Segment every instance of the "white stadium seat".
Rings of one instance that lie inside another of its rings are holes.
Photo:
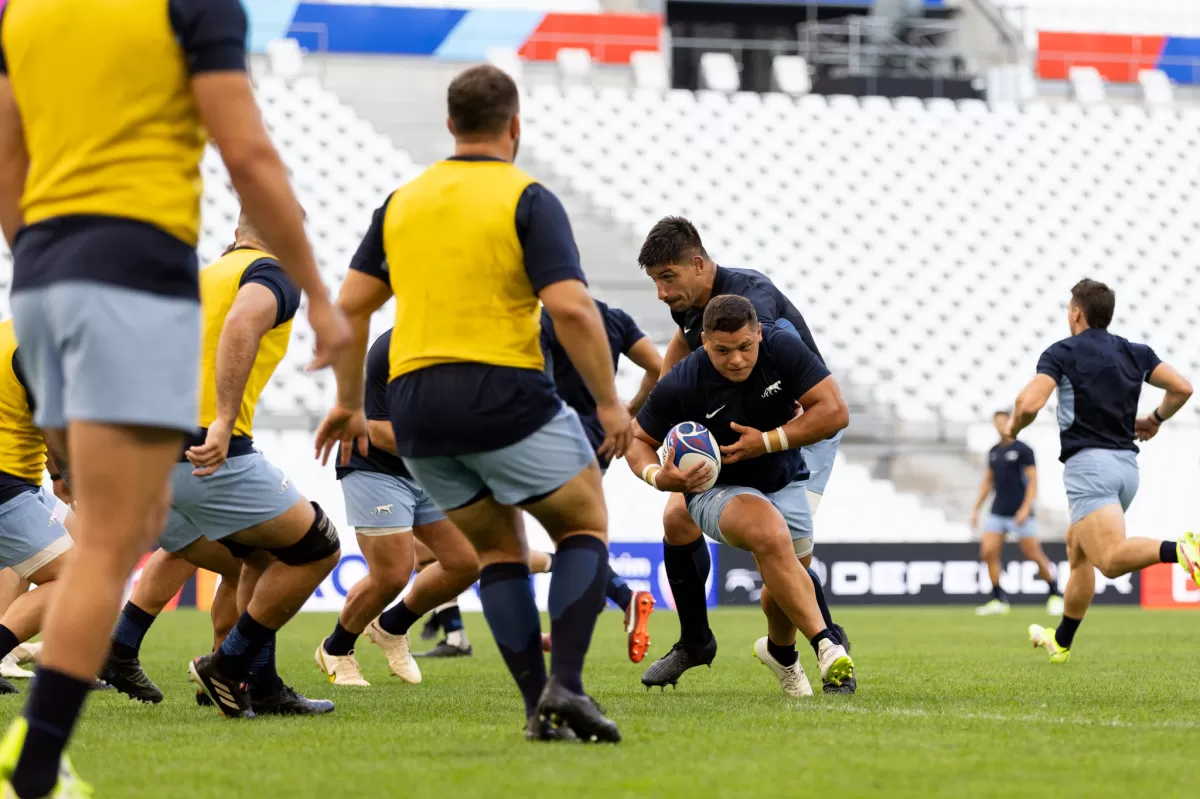
[[[1103,78],[1095,67],[1073,67],[1068,71],[1069,79],[1075,99],[1082,106],[1087,107],[1099,105],[1105,102],[1106,94]]]
[[[579,83],[586,82],[592,72],[592,59],[591,54],[586,48],[573,48],[565,47],[559,49],[556,55],[556,61],[559,77],[565,83]]]
[[[662,54],[656,51],[634,51],[630,57],[630,63],[634,79],[634,84],[637,88],[664,91],[669,88],[667,68]]]
[[[1144,103],[1147,108],[1155,109],[1170,108],[1174,103],[1174,91],[1169,78],[1162,70],[1155,69],[1139,70],[1138,77],[1138,82],[1142,90]]]
[[[283,38],[268,42],[266,48],[271,74],[285,80],[291,80],[299,77],[303,69],[303,56],[298,41],[292,38]]]
[[[497,67],[509,74],[518,85],[522,84],[524,71],[522,62],[516,50],[508,47],[488,47],[485,52],[485,59],[487,63]]]
[[[701,55],[700,65],[701,85],[705,88],[719,92],[731,93],[737,91],[740,87],[740,76],[737,64],[732,55],[728,53],[705,53]]]
[[[804,58],[799,56],[777,55],[772,62],[772,75],[775,86],[779,91],[793,96],[807,94],[811,89],[811,83],[807,63]]]

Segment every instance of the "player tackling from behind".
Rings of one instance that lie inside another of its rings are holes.
[[[1071,336],[1050,346],[1039,359],[1036,376],[1018,396],[1007,436],[1014,438],[1033,421],[1052,393],[1057,390],[1061,451],[1070,520],[1066,538],[1070,571],[1064,594],[1065,608],[1059,627],[1050,629],[1034,624],[1028,629],[1033,645],[1047,649],[1052,664],[1069,662],[1074,637],[1094,596],[1094,567],[1110,580],[1160,562],[1177,563],[1195,580],[1200,580],[1200,538],[1190,532],[1178,541],[1163,541],[1142,537],[1126,538],[1125,513],[1134,498],[1139,484],[1136,440],[1153,439],[1164,423],[1177,413],[1193,394],[1191,384],[1145,344],[1135,343],[1107,332],[1115,309],[1115,292],[1103,283],[1084,278],[1072,288],[1067,315]],[[1144,418],[1135,418],[1143,382],[1166,391],[1160,405]]]
[[[773,602],[762,601],[769,634],[755,643],[754,654],[774,672],[787,696],[813,695],[795,646],[797,627],[816,652],[823,682],[834,687],[853,676],[853,663],[842,644],[823,619],[807,569],[813,553],[812,519],[807,490],[809,471],[800,448],[827,439],[847,426],[850,414],[834,378],[797,335],[774,326],[761,327],[751,301],[731,294],[711,298],[703,314],[703,347],[682,360],[655,386],[634,424],[634,439],[626,458],[631,469],[655,489],[683,494],[691,517],[708,537],[752,553]],[[704,463],[685,473],[675,466],[671,448],[660,466],[656,451],[676,424],[698,420],[712,432],[721,447],[721,469],[716,486],[704,491],[696,490],[708,479],[711,468]],[[797,417],[796,403],[804,409]]]
[[[513,165],[520,139],[519,93],[511,77],[486,64],[461,72],[448,87],[448,126],[455,140],[455,154],[395,191],[378,210],[343,283],[338,302],[352,322],[354,353],[338,363],[339,399],[318,430],[317,448],[322,457],[363,423],[363,364],[371,314],[395,294],[396,316],[390,349],[389,409],[397,451],[416,480],[478,550],[481,566],[479,594],[486,619],[525,702],[528,738],[619,741],[619,729],[583,691],[582,667],[604,599],[608,571],[607,516],[596,459],[578,417],[556,394],[539,345],[539,299],[553,319],[558,337],[597,404],[597,415],[606,433],[602,454],[620,458],[630,439],[630,416],[616,394],[611,356],[602,320],[587,287],[565,210],[554,195]],[[549,597],[553,650],[547,679],[520,510],[532,512],[557,544]]]
[[[0,745],[0,786],[19,797],[78,796],[86,790],[61,756],[90,687],[104,661],[125,586],[139,558],[161,530],[169,501],[168,479],[187,433],[196,427],[199,294],[195,248],[200,230],[201,156],[211,135],[251,220],[309,300],[308,315],[316,337],[315,366],[327,365],[347,342],[346,322],[330,302],[304,232],[303,215],[257,109],[245,62],[246,16],[238,0],[126,0],[94,3],[9,0],[0,23],[0,224],[15,257],[11,305],[26,374],[37,401],[36,422],[48,434],[54,456],[69,470],[80,515],[75,554],[47,611],[44,648],[24,716],[14,721]]]
[[[1034,516],[1038,489],[1036,460],[1032,448],[1017,439],[1007,437],[1011,413],[999,410],[993,417],[994,424],[1002,440],[989,450],[987,470],[981,484],[971,520],[972,528],[981,530],[980,557],[987,566],[992,586],[992,599],[976,609],[977,615],[1006,615],[1010,609],[1008,599],[1000,585],[1001,555],[1006,535],[1018,535],[1022,554],[1037,564],[1040,578],[1048,584],[1050,596],[1046,606],[1048,614],[1056,616],[1063,612],[1063,602],[1053,571],[1037,537],[1037,528]],[[994,492],[991,510],[980,527],[979,515],[987,499]]]

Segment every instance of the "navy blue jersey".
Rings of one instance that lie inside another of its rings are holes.
[[[1161,361],[1149,346],[1132,342],[1099,328],[1088,328],[1079,334],[1055,343],[1044,352],[1038,362],[1037,372],[1051,377],[1057,384],[1061,452],[1060,460],[1065,462],[1080,450],[1094,448],[1139,451],[1134,442],[1134,424],[1142,384]]]
[[[1014,517],[1024,501],[1027,485],[1025,471],[1027,467],[1035,465],[1035,456],[1031,447],[1016,439],[1008,446],[998,443],[989,451],[989,468],[992,475],[995,494],[992,502],[991,513],[1003,517]]]
[[[543,308],[541,320],[541,345],[546,357],[547,369],[553,376],[557,392],[563,401],[578,413],[594,449],[598,449],[605,439],[605,433],[596,414],[596,403],[558,339],[549,313]],[[615,371],[616,365],[621,355],[628,353],[637,342],[646,335],[626,312],[596,300],[596,305],[604,322]]]
[[[821,354],[803,317],[798,310],[767,276],[755,270],[724,267],[717,265],[711,296],[730,294],[744,297],[751,302],[761,323],[765,325],[784,320],[791,325],[807,347],[824,364]],[[695,351],[701,347],[702,320],[704,308],[691,307],[682,312],[672,312],[672,317],[682,332],[690,350]]]
[[[367,355],[365,382],[364,409],[368,420],[389,421],[388,404],[389,349],[392,331],[389,329],[372,344]],[[363,457],[354,448],[347,467],[337,467],[336,472],[338,479],[355,470],[375,472],[409,478],[409,472],[400,458],[370,443],[367,456]],[[339,445],[338,461],[340,465],[341,449]]]
[[[793,332],[765,325],[757,362],[749,377],[743,382],[735,383],[720,375],[703,349],[691,353],[658,382],[637,418],[638,423],[649,436],[661,443],[674,425],[687,421],[697,422],[708,428],[721,446],[731,445],[741,437],[728,426],[731,421],[766,432],[786,423],[796,416],[795,401],[831,374],[814,354]],[[808,479],[809,473],[800,448],[794,448],[722,466],[718,484],[747,486],[771,494],[796,480]]]

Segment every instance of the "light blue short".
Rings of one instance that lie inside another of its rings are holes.
[[[175,465],[171,474],[172,502],[166,527],[158,542],[160,547],[169,552],[176,552],[203,537],[216,541],[278,517],[302,499],[301,495],[286,475],[257,452],[230,458],[212,476],[196,477],[191,474],[194,467],[186,461]]]
[[[1032,515],[1027,518],[1024,524],[1018,525],[1015,518],[1010,516],[1001,516],[993,514],[988,514],[982,526],[982,533],[1015,534],[1022,538],[1036,537],[1037,533],[1036,520]]]
[[[807,481],[795,481],[776,492],[767,495],[754,488],[739,486],[719,485],[705,492],[687,497],[686,502],[690,515],[703,532],[715,541],[731,545],[721,533],[719,522],[724,509],[736,496],[745,495],[760,497],[769,502],[780,512],[788,526],[796,554],[801,557],[811,553],[813,546],[813,521],[809,502]]]
[[[347,520],[354,528],[397,528],[404,529],[436,522],[446,518],[444,514],[416,481],[409,478],[369,471],[352,471],[339,480],[344,496]]]
[[[844,428],[831,438],[803,448],[801,450],[810,473],[807,483],[807,490],[813,493],[822,495],[830,478],[838,449],[844,433]]]
[[[1070,523],[1075,524],[1101,507],[1119,503],[1123,511],[1128,509],[1138,490],[1140,479],[1136,455],[1134,451],[1091,448],[1082,450],[1068,459],[1064,467],[1064,482],[1069,504]]]
[[[99,283],[69,281],[17,292],[11,298],[15,332],[19,343],[21,364],[36,400],[35,423],[42,428],[63,429],[68,420],[147,426],[192,431],[196,429],[200,327],[200,307],[198,301],[163,296]]]
[[[578,416],[572,408],[564,407],[545,425],[524,439],[501,449],[470,455],[403,458],[405,465],[440,509],[453,510],[466,506],[490,494],[501,504],[509,506],[521,505],[548,496],[569,481],[595,461],[593,450]]]
[[[48,489],[41,487],[13,497],[0,506],[0,568],[18,567],[49,548],[64,537],[70,537],[63,523],[53,517],[58,500]],[[40,563],[27,563],[28,567],[17,572],[24,578],[55,558],[48,557]],[[59,554],[70,547],[64,541]]]

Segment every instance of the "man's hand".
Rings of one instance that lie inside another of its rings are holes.
[[[316,371],[332,365],[340,353],[350,344],[351,332],[347,319],[339,308],[330,302],[327,296],[318,298],[310,296],[307,317],[315,335],[314,356],[308,367],[308,371]]]
[[[610,404],[597,406],[596,414],[606,434],[605,439],[598,451],[600,455],[605,456],[611,461],[622,457],[628,448],[632,435],[631,418],[627,409],[620,401],[616,400]]]
[[[750,427],[743,426],[735,422],[730,422],[729,426],[735,432],[739,433],[740,439],[732,445],[720,447],[722,464],[729,464],[758,457],[767,453],[762,432]]]
[[[191,475],[200,477],[212,475],[226,461],[232,433],[233,422],[221,420],[214,420],[207,429],[206,441],[203,445],[191,447],[185,453],[186,458],[195,467]]]
[[[673,448],[668,448],[666,452],[662,466],[655,479],[655,485],[661,491],[679,493],[696,493],[711,477],[712,468],[709,463],[703,461],[686,471],[679,469],[675,464]]]
[[[369,441],[368,422],[363,409],[351,410],[335,404],[317,429],[315,446],[316,457],[323,465],[327,464],[334,447],[340,443],[342,448],[341,466],[347,466],[354,447],[364,458],[368,453]]]
[[[73,507],[73,495],[71,490],[66,481],[60,477],[52,481],[52,489],[55,496],[66,505]]]
[[[1016,513],[1014,519],[1015,523],[1018,527],[1024,525],[1029,518],[1031,513],[1031,509],[1021,507]]]
[[[1135,419],[1134,429],[1136,441],[1147,441],[1153,438],[1159,430],[1161,425],[1150,416]]]
[[[972,511],[970,518],[970,527],[974,530],[979,530],[979,511],[980,510],[976,509]]]

